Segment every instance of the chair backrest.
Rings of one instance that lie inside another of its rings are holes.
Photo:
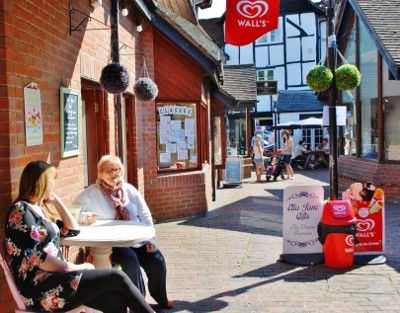
[[[12,294],[15,301],[19,310],[26,310],[26,307],[19,292],[17,287],[8,262],[9,257],[7,252],[6,249],[6,244],[4,239],[0,243],[0,263],[3,269],[6,279],[7,282]]]

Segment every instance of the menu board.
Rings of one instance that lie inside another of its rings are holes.
[[[80,112],[81,108],[80,103],[80,95],[79,91],[61,87],[60,92],[60,110],[61,132],[61,151],[62,157],[67,157],[79,154],[80,140]]]

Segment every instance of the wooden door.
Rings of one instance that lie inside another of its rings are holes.
[[[83,115],[84,120],[82,124],[86,126],[86,130],[83,151],[84,149],[85,163],[85,187],[96,182],[97,176],[97,164],[102,155],[106,154],[108,150],[107,142],[105,132],[105,125],[106,121],[104,116],[105,110],[105,94],[100,88],[100,86],[91,86],[83,83],[82,86],[82,101],[85,105]]]

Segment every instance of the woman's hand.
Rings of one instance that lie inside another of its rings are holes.
[[[54,207],[57,211],[61,218],[62,222],[63,222],[65,227],[72,230],[78,230],[79,228],[78,222],[75,219],[70,211],[65,205],[62,201],[55,193],[51,193],[49,199],[44,199],[43,201],[45,205],[53,205]]]
[[[151,241],[147,241],[146,243],[145,241],[146,251],[146,252],[150,253],[154,253],[157,249],[157,247],[155,243]]]

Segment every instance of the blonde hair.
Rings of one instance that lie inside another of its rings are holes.
[[[19,189],[19,194],[16,201],[22,200],[30,202],[38,202],[42,199],[47,188],[48,180],[56,178],[56,168],[48,163],[43,161],[32,161],[25,167],[21,175]]]
[[[124,168],[120,158],[116,156],[108,155],[104,155],[99,161],[97,166],[98,176],[96,182],[98,184],[102,183],[101,175],[103,170],[110,167],[119,168],[120,170],[118,174],[120,179],[122,179],[124,172]]]

